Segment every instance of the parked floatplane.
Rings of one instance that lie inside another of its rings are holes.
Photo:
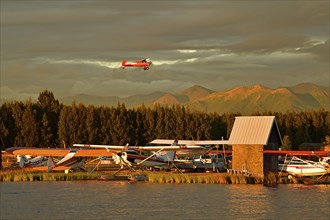
[[[327,175],[330,171],[330,166],[328,162],[330,161],[330,157],[325,157],[323,158],[318,162],[313,161],[309,160],[305,160],[294,156],[290,158],[285,158],[285,160],[281,163],[279,163],[279,171],[282,172],[286,172],[294,176],[300,176],[298,177],[307,176],[318,176]]]

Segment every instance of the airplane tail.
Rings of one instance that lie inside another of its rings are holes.
[[[77,157],[79,158],[75,158],[75,160],[71,166],[70,169],[75,170],[77,170],[82,169],[82,168],[84,165],[86,161],[86,158],[82,157]]]
[[[55,166],[56,168],[56,164],[53,158],[53,157],[50,156],[48,159],[47,163],[48,171],[48,172],[52,171]]]
[[[71,151],[63,158],[58,162],[56,164],[57,166],[62,165],[66,165],[70,163],[72,161],[70,161],[74,156],[76,153],[77,152],[73,150]]]
[[[127,143],[124,147],[123,151],[127,151],[129,148],[129,144]]]
[[[115,163],[119,165],[123,168],[126,164],[128,166],[132,166],[132,164],[128,161],[128,157],[126,152],[121,152],[117,154],[116,154],[114,158]]]
[[[20,167],[24,167],[26,163],[27,164],[28,163],[28,159],[27,158],[25,155],[20,155],[19,158],[19,165]]]
[[[156,157],[157,159],[162,161],[167,162],[173,161],[176,153],[176,151],[160,151],[162,152],[158,152],[156,155]]]
[[[131,164],[128,160],[128,157],[126,152],[123,152],[121,158],[124,163],[125,164],[129,166],[131,166]]]
[[[116,155],[113,156],[113,157],[115,164],[119,165],[121,162],[120,156],[116,154]]]
[[[123,60],[122,63],[122,67],[125,67],[127,61],[125,60]]]

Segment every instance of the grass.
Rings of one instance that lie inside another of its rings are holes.
[[[186,173],[182,174],[178,173],[169,173],[156,172],[148,174],[148,182],[153,183],[185,183],[190,184],[194,183],[211,184],[249,184],[262,183],[262,182],[254,177],[252,177],[241,175],[231,175],[227,173]]]
[[[64,172],[52,172],[54,173],[37,172],[33,171],[24,169],[16,169],[12,170],[8,170],[0,171],[0,181],[3,182],[23,182],[44,181],[65,181],[86,180],[95,180],[102,174],[99,172],[88,173],[86,172],[77,172],[65,174]]]
[[[259,178],[254,176],[249,176],[240,174],[220,173],[187,173],[163,172],[145,172],[148,177],[147,182],[152,183],[160,183],[183,184],[193,184],[197,183],[206,184],[255,184],[274,185],[280,183],[292,183],[292,181],[287,178],[282,177],[278,177],[276,173],[272,173],[268,174],[263,178]],[[67,174],[63,172],[54,172],[50,173],[44,172],[37,172],[32,170],[26,169],[9,169],[5,170],[0,170],[0,182],[22,182],[45,181],[67,181],[90,180],[97,180],[102,174],[102,172],[94,172],[90,173],[86,172],[73,172]]]

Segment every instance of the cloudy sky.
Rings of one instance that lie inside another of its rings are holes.
[[[86,94],[108,96],[113,95],[123,97],[136,94],[147,94],[157,91],[177,93],[193,85],[199,85],[213,90],[220,91],[238,86],[260,84],[270,88],[295,85],[299,83],[310,82],[324,86],[329,86],[329,1],[308,0],[304,1],[248,1],[80,1],[11,1],[1,0],[1,99],[25,100],[30,97],[36,99],[41,91],[46,89],[53,92],[56,98],[84,93]],[[130,61],[150,57],[154,64],[148,72],[137,68],[120,69],[122,58]]]

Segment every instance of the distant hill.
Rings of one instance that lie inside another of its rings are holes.
[[[135,95],[125,98],[121,99],[121,103],[125,103],[128,107],[132,107],[142,105],[142,104],[154,102],[156,100],[160,97],[161,97],[166,93],[160,92],[154,92],[154,93],[143,95]]]
[[[180,94],[189,98],[189,101],[196,101],[205,97],[215,92],[215,91],[207,89],[203,87],[196,85],[193,86],[185,90],[181,93]]]
[[[146,94],[136,95],[130,96],[125,98],[121,98],[117,96],[99,96],[82,94],[74,96],[70,96],[60,99],[61,102],[65,104],[70,105],[74,102],[78,103],[82,103],[86,105],[109,106],[115,106],[119,103],[124,103],[128,107],[133,107],[138,106],[144,103],[151,103],[153,102],[164,95],[166,93],[160,92],[155,92],[150,94],[144,95]]]
[[[86,105],[98,105],[115,106],[121,100],[119,97],[115,96],[97,96],[84,94],[80,94],[78,95],[72,96],[68,96],[61,99],[60,100],[61,102],[65,104],[70,105],[74,102],[77,103],[82,103]]]
[[[191,102],[197,101],[215,92],[213,91],[197,85],[195,85],[191,87],[178,94],[173,94],[169,93],[165,94],[152,103],[151,104],[169,105],[176,104],[187,105]]]
[[[224,113],[225,112],[240,112],[243,114],[250,114],[254,112],[262,112],[266,111],[283,112],[294,110],[301,111],[324,109],[329,110],[329,88],[322,87],[311,83],[304,83],[289,87],[282,87],[274,89],[268,88],[261,85],[249,86],[240,86],[229,90],[216,92],[200,86],[196,85],[176,94],[157,92],[145,95],[136,95],[125,98],[120,98],[115,96],[103,97],[99,96],[81,95],[70,97],[59,100],[65,104],[71,104],[72,102],[97,105],[116,106],[118,102],[123,103],[129,108],[137,107],[143,104],[150,107],[157,105],[173,105],[180,104],[199,111]]]
[[[279,88],[273,89],[267,88],[261,85],[249,86],[240,86],[226,91],[216,92],[209,90],[209,93],[189,101],[180,102],[180,99],[174,99],[175,95],[173,95],[171,100],[167,98],[163,97],[157,100],[154,104],[170,105],[175,104],[181,104],[187,106],[191,109],[194,109],[206,112],[216,112],[220,113],[229,112],[240,112],[243,114],[250,114],[254,112],[274,111],[275,112],[285,112],[291,110],[301,111],[322,109],[329,109],[329,98],[328,89],[309,83],[306,83],[287,88]],[[190,88],[184,91],[193,91],[195,90]],[[166,93],[166,97],[170,97],[170,95]],[[201,86],[198,88],[204,90]],[[187,96],[192,94],[188,92],[188,93]]]
[[[284,112],[290,110],[295,110],[299,111],[315,109],[325,108],[326,104],[324,103],[320,103],[316,100],[312,99],[307,102],[292,92],[287,88],[270,89],[259,85],[248,87],[238,87],[228,91],[215,93],[203,99],[191,104],[191,108],[197,108],[200,110],[208,112],[240,112],[243,114],[249,114],[253,112],[262,112],[267,111]]]

